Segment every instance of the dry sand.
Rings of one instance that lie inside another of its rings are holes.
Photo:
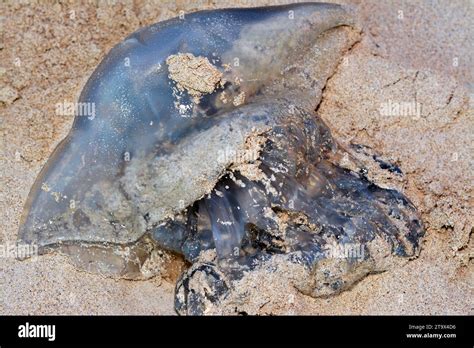
[[[348,291],[330,299],[315,299],[299,294],[293,287],[267,281],[254,287],[265,291],[244,309],[251,313],[268,314],[473,314],[472,161],[473,128],[472,69],[473,6],[471,1],[349,1],[357,7],[364,31],[363,41],[356,45],[328,82],[318,111],[330,126],[337,140],[343,143],[350,140],[371,146],[387,157],[397,162],[406,175],[401,182],[395,182],[374,172],[376,179],[401,188],[422,213],[427,232],[419,258],[396,270],[368,277]],[[159,1],[146,3],[139,1],[103,1],[98,4],[57,3],[11,2],[1,3],[0,80],[0,217],[1,221],[0,244],[6,245],[15,241],[23,205],[36,176],[56,145],[67,134],[73,118],[56,116],[55,105],[63,101],[74,102],[87,78],[110,48],[139,27],[195,10],[239,6],[239,1]],[[174,279],[153,279],[145,281],[114,280],[77,270],[61,255],[48,255],[24,261],[7,258],[0,259],[0,314],[173,314],[173,297]],[[380,106],[390,100],[397,103],[416,99],[422,106],[420,117],[389,117],[380,115]],[[241,1],[242,6],[281,4],[285,1]]]

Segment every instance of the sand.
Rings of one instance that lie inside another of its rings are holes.
[[[374,178],[403,190],[421,212],[427,231],[419,258],[396,270],[367,277],[350,290],[330,299],[316,299],[303,295],[285,283],[263,279],[253,284],[261,295],[241,307],[249,313],[268,314],[473,314],[472,163],[473,126],[472,71],[473,51],[469,41],[473,36],[473,6],[468,0],[435,2],[419,1],[352,1],[358,12],[364,32],[362,41],[353,48],[327,83],[318,112],[330,126],[336,139],[343,143],[349,140],[369,145],[398,164],[405,174],[402,181],[396,182],[374,171]],[[55,115],[56,103],[74,102],[88,77],[111,47],[140,27],[195,10],[239,6],[239,1],[174,1],[160,2],[104,1],[96,4],[53,4],[13,1],[0,4],[2,36],[0,44],[0,222],[0,243],[5,246],[15,242],[23,206],[36,176],[57,144],[67,134],[73,118]],[[174,314],[173,295],[176,276],[139,281],[115,280],[77,270],[61,255],[52,254],[21,262],[9,257],[0,258],[0,314]],[[416,99],[422,106],[420,116],[398,117],[380,115],[380,109],[385,103],[411,101]],[[285,1],[241,1],[242,6],[281,4]]]

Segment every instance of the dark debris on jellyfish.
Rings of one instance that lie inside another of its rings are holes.
[[[37,245],[41,253],[60,251],[69,255],[79,267],[119,277],[141,279],[145,265],[157,249],[185,258],[189,266],[176,283],[175,310],[180,314],[202,314],[233,294],[235,281],[276,257],[304,268],[306,275],[297,288],[309,296],[330,296],[346,289],[368,274],[385,270],[398,259],[407,259],[417,255],[424,228],[414,206],[398,191],[379,187],[368,179],[362,166],[350,169],[340,166],[340,159],[349,153],[334,141],[329,129],[314,111],[321,100],[321,91],[344,54],[358,38],[359,31],[349,11],[337,5],[312,3],[248,9],[231,9],[197,12],[142,28],[114,47],[101,62],[83,89],[79,102],[94,106],[95,116],[77,114],[70,133],[58,146],[39,175],[28,197],[19,233],[19,242]],[[327,250],[347,251],[356,247],[357,253],[347,253],[341,258]]]

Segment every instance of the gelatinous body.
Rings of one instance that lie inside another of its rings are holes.
[[[282,255],[312,271],[317,264],[327,259],[327,246],[334,241],[344,245],[360,244],[362,253],[345,259],[349,264],[360,263],[366,268],[344,283],[342,274],[328,286],[310,283],[300,285],[301,290],[314,296],[328,295],[346,288],[365,274],[382,269],[371,255],[371,242],[381,239],[394,257],[415,256],[423,230],[414,208],[400,192],[380,188],[366,179],[362,173],[342,168],[337,162],[345,152],[336,144],[326,126],[314,113],[327,78],[332,74],[342,55],[359,38],[349,14],[340,6],[323,4],[300,4],[265,8],[204,11],[156,24],[137,31],[110,51],[84,87],[79,102],[93,105],[94,114],[77,115],[70,134],[57,148],[40,174],[29,196],[19,235],[21,243],[36,243],[43,252],[57,247],[70,254],[81,265],[97,262],[101,271],[134,278],[153,249],[159,248],[180,254],[195,265],[183,275],[177,286],[176,307],[179,313],[204,314],[208,302],[217,303],[232,290],[231,281],[276,255]],[[217,294],[200,293],[192,277],[202,273]],[[201,255],[215,250],[218,258],[204,262]]]

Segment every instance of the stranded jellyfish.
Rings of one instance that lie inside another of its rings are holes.
[[[379,187],[368,179],[362,165],[332,138],[330,130],[315,113],[324,86],[344,54],[358,39],[359,33],[348,11],[339,5],[310,3],[246,9],[229,9],[197,12],[142,28],[128,37],[109,52],[86,83],[78,102],[91,112],[78,112],[70,132],[53,153],[39,175],[28,197],[19,233],[19,242],[36,245],[42,254],[55,250],[68,254],[79,267],[115,276],[136,279],[144,278],[144,267],[157,250],[181,256],[189,265],[176,284],[175,307],[179,314],[202,314],[232,294],[235,281],[276,257],[303,270],[304,276],[294,284],[303,293],[316,297],[337,294],[368,274],[388,269],[389,261],[416,255],[423,229],[415,208],[399,191]],[[341,257],[327,253],[336,250],[355,249]],[[351,168],[341,165],[342,157],[352,162]]]

